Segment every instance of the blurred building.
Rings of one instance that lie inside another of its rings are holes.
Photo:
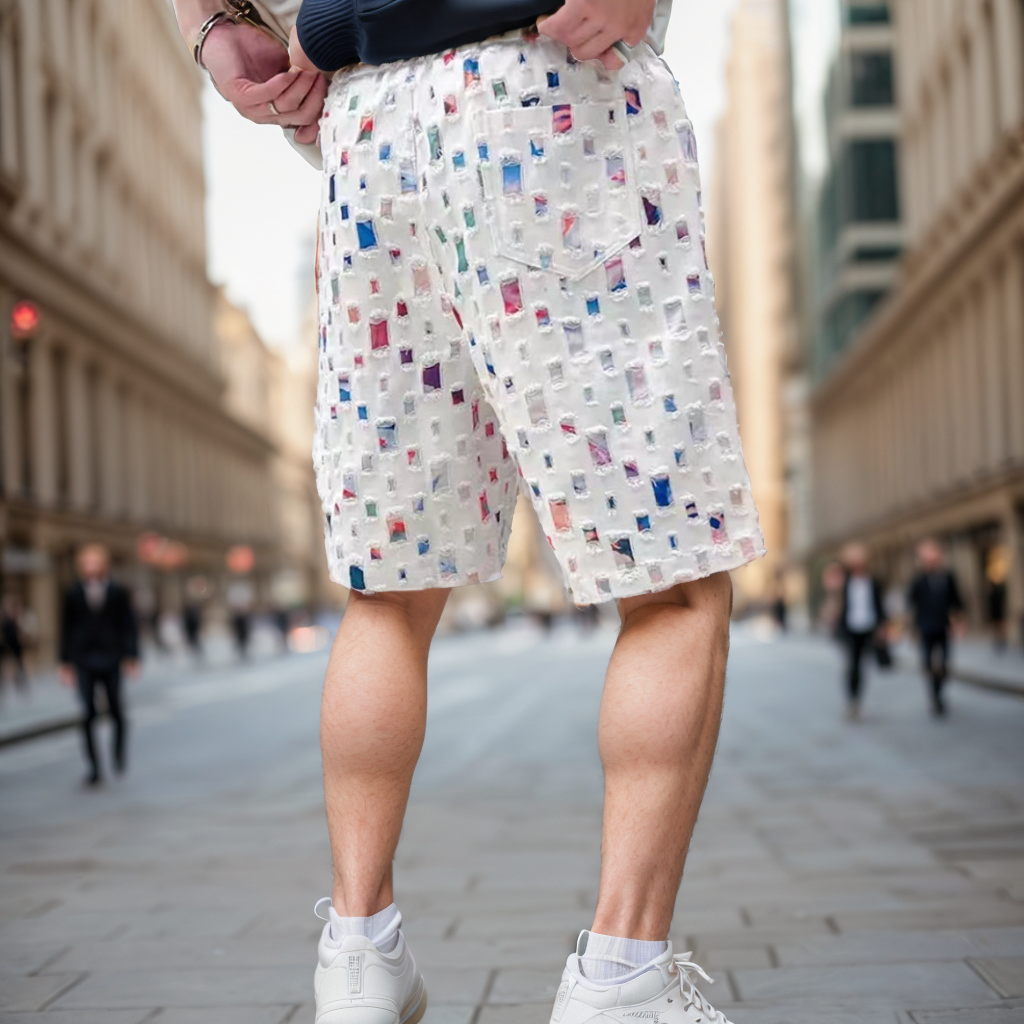
[[[813,275],[808,296],[813,327],[809,369],[817,379],[826,374],[855,332],[893,285],[904,239],[898,171],[901,125],[896,99],[895,32],[889,3],[874,0],[840,0],[841,27],[837,46],[830,63],[823,96],[825,169],[814,198]]]
[[[895,94],[899,109],[899,165],[905,225],[903,235],[874,232],[858,244],[883,250],[905,244],[905,253],[887,299],[845,337],[824,369],[812,397],[816,545],[824,554],[854,535],[867,539],[895,582],[908,576],[913,543],[931,533],[947,540],[976,622],[982,622],[988,572],[1009,564],[1010,618],[1019,630],[1024,610],[1022,547],[1024,506],[1024,9],[1018,0],[895,0],[891,3],[845,3],[846,33],[865,28],[859,14],[867,12],[878,42],[879,66],[866,74],[873,96],[887,92],[881,56],[886,38],[896,39]],[[880,148],[862,163],[880,173],[890,160]],[[817,342],[829,347],[836,336],[821,330]]]
[[[109,543],[119,572],[154,608],[175,604],[183,571],[222,575],[227,546],[243,544],[255,550],[257,568],[280,563],[279,526],[266,490],[275,455],[274,438],[225,409],[221,355],[213,329],[214,291],[206,279],[200,81],[165,0],[8,0],[0,5],[0,538],[3,549],[3,588],[35,613],[42,659],[53,656],[60,588],[70,578],[72,550],[86,539]]]
[[[231,304],[219,289],[216,306],[215,321],[225,383],[225,406],[235,417],[269,441],[271,452],[265,498],[278,534],[270,565],[267,597],[276,608],[315,607],[338,600],[329,581],[323,550],[322,517],[312,469],[313,415],[316,391],[316,350],[312,345],[286,350],[270,348],[257,333],[246,312]],[[315,319],[307,336],[315,336]]]
[[[801,433],[804,386],[795,315],[794,279],[793,140],[788,23],[785,0],[739,0],[732,22],[732,38],[727,70],[727,108],[718,126],[716,158],[709,210],[709,259],[716,277],[716,296],[735,392],[744,451],[769,555],[734,574],[739,602],[750,604],[770,599],[787,566],[790,543],[790,507],[805,504],[791,486],[800,483],[799,452],[790,445]]]

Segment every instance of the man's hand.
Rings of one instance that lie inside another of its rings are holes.
[[[537,21],[541,33],[567,46],[577,60],[599,59],[609,71],[623,67],[623,60],[611,47],[616,41],[623,40],[630,46],[636,46],[643,40],[652,23],[656,0],[566,0],[564,6],[551,16]]]
[[[130,679],[134,680],[139,677],[141,670],[141,665],[139,659],[134,658],[130,659],[126,659],[123,664],[123,670]]]
[[[58,674],[61,684],[68,688],[73,688],[76,680],[76,675],[74,666],[68,663],[61,663],[58,667]]]
[[[327,89],[327,79],[320,73],[291,68],[287,50],[253,26],[223,22],[213,28],[205,40],[201,58],[219,92],[246,118],[259,124],[272,124],[296,128],[296,142],[315,143]]]

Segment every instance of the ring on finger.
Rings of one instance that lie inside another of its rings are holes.
[[[273,116],[280,116],[280,112],[272,99],[268,103],[268,108],[270,112]]]

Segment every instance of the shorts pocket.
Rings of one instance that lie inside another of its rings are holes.
[[[476,115],[474,126],[481,155],[480,175],[495,251],[504,258],[574,280],[590,273],[639,236],[641,230],[640,203],[634,175],[633,157],[623,106],[612,101],[488,110]]]

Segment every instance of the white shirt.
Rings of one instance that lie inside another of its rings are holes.
[[[87,603],[91,610],[97,612],[101,610],[105,604],[109,582],[108,578],[91,579],[84,582],[83,587],[85,594]]]
[[[847,604],[846,627],[850,632],[859,633],[872,632],[878,624],[874,600],[873,585],[871,578],[867,576],[851,576],[847,584]]]

